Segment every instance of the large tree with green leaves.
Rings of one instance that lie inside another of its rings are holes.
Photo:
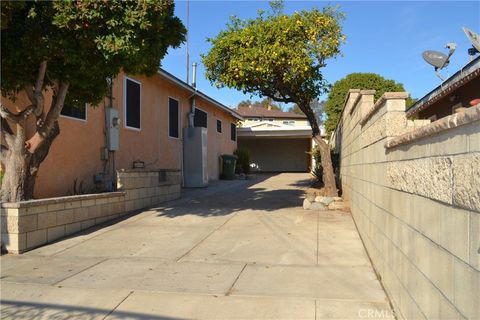
[[[242,107],[251,107],[266,108],[264,109],[270,108],[274,110],[282,110],[282,108],[280,105],[275,103],[271,98],[265,98],[260,101],[257,101],[253,102],[250,100],[242,100],[242,101],[238,103],[237,108]]]
[[[174,5],[172,0],[130,1],[111,0],[107,1],[29,1],[23,2],[1,1],[1,65],[2,69],[1,86],[2,95],[13,101],[23,91],[31,102],[29,106],[15,106],[15,110],[9,109],[2,104],[0,108],[2,139],[2,158],[5,168],[5,174],[2,183],[2,201],[17,201],[32,198],[35,180],[40,164],[45,158],[53,141],[59,132],[58,118],[65,102],[78,107],[87,103],[94,105],[100,102],[108,92],[108,80],[114,77],[122,70],[129,73],[151,75],[155,74],[168,48],[179,46],[184,39],[186,30],[180,20],[174,16]],[[26,119],[31,116],[36,118],[33,137],[26,137]],[[45,92],[50,92],[54,98],[49,106],[45,105]]]
[[[328,98],[325,105],[325,112],[327,116],[325,123],[325,129],[328,134],[334,131],[344,106],[345,100],[349,90],[352,89],[361,89],[376,90],[374,98],[376,100],[386,92],[401,92],[405,91],[403,84],[385,78],[375,73],[353,73],[335,82],[328,94]],[[407,101],[407,107],[413,103],[413,101],[410,97]]]
[[[240,20],[236,17],[232,17],[225,30],[220,32],[216,37],[208,40],[212,45],[212,49],[202,58],[206,69],[206,77],[219,87],[229,87],[261,96],[265,96],[282,103],[296,103],[307,117],[311,125],[313,136],[322,151],[322,164],[325,169],[324,179],[326,193],[333,195],[337,193],[330,156],[329,146],[322,140],[318,123],[309,104],[326,90],[327,84],[322,73],[328,59],[337,56],[340,52],[339,47],[344,40],[341,28],[342,13],[335,8],[327,7],[322,10],[317,9],[298,11],[291,15],[284,14],[282,2],[272,2],[272,13],[260,12],[255,19]]]

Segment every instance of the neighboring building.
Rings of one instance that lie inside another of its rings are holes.
[[[108,108],[110,101],[107,97],[102,105],[95,107],[87,107],[82,110],[65,106],[59,120],[61,133],[52,144],[49,154],[40,167],[36,184],[35,197],[41,198],[71,194],[75,192],[86,193],[95,189],[95,184],[108,185],[108,181],[115,181],[115,172],[120,169],[131,169],[135,166],[150,170],[161,169],[183,170],[183,128],[188,126],[188,116],[192,109],[191,99],[195,96],[196,106],[194,126],[207,128],[206,157],[206,166],[208,170],[208,180],[217,180],[220,174],[220,154],[233,154],[237,146],[236,135],[236,123],[243,118],[233,110],[216,101],[165,71],[159,70],[157,75],[150,77],[120,74],[113,80],[112,94],[113,98],[112,108]],[[106,130],[109,119],[118,118],[120,123],[115,127],[117,136],[109,139],[110,129]],[[28,105],[26,97],[20,96],[16,103],[21,106]],[[115,146],[106,147],[113,142],[118,144],[118,150],[111,151]],[[12,108],[12,103],[2,98],[2,102]],[[50,101],[45,101],[48,106]]]
[[[250,151],[253,170],[265,172],[309,172],[311,165],[311,157],[308,153],[312,147],[312,131],[306,116],[304,115],[267,108],[250,106],[248,107],[241,107],[235,110],[245,119],[237,130],[238,134],[238,148],[246,149]]]
[[[407,117],[415,117],[419,119],[428,119],[435,121],[439,119],[461,111],[471,106],[471,102],[476,99],[480,99],[480,56],[478,56],[464,67],[458,71],[429,93],[415,103],[407,112]]]

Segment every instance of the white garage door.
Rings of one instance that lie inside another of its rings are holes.
[[[238,148],[247,149],[251,151],[251,162],[257,165],[259,171],[268,172],[309,172],[310,157],[307,153],[310,149],[310,139],[290,139],[256,138],[239,138],[238,143]]]

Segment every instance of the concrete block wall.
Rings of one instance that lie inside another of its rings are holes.
[[[428,121],[408,121],[404,115],[406,93],[387,93],[374,104],[372,91],[350,90],[341,121],[334,135],[334,143],[341,159],[340,176],[345,199],[349,201],[353,217],[367,250],[400,319],[480,319],[480,177],[480,105],[470,108],[463,114],[456,114],[432,123]]]
[[[123,170],[118,173],[117,185],[120,192],[82,195],[34,200],[11,203],[2,203],[0,207],[1,240],[3,248],[10,253],[19,254],[91,227],[122,216],[132,211],[149,207],[167,201],[179,198],[181,186],[181,173],[177,170],[157,170],[153,171]]]
[[[124,192],[113,192],[112,193],[83,195],[25,201],[13,203],[3,203],[1,210],[1,241],[8,253],[21,253],[74,233],[78,232],[109,220],[117,218],[125,213]]]
[[[117,173],[117,189],[125,192],[125,210],[130,211],[148,207],[167,201],[179,198],[181,190],[181,181],[182,179],[180,170],[156,170],[150,171],[128,170],[122,170]]]

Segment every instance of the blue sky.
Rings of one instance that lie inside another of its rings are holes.
[[[354,1],[334,2],[312,1],[286,1],[284,12],[289,13],[299,10],[338,4],[346,16],[343,26],[344,33],[347,37],[347,42],[341,49],[344,56],[328,61],[323,73],[326,79],[331,83],[353,72],[373,72],[402,83],[414,98],[420,98],[441,82],[435,75],[433,68],[422,59],[421,54],[424,50],[436,50],[446,53],[445,44],[449,42],[457,42],[457,48],[447,69],[442,70],[442,75],[451,75],[469,61],[467,50],[471,46],[461,27],[465,26],[480,34],[480,1],[461,1]],[[252,98],[235,90],[214,88],[204,77],[204,69],[201,63],[200,54],[209,52],[210,44],[206,41],[206,37],[215,37],[225,26],[230,16],[235,15],[241,18],[251,18],[256,16],[258,9],[268,10],[268,1],[194,1],[190,1],[189,43],[190,63],[195,62],[199,64],[197,76],[197,87],[206,94],[228,106],[236,106],[239,101]],[[184,45],[176,50],[171,49],[161,63],[163,68],[181,79],[186,81],[186,51]],[[176,15],[186,24],[187,1],[176,1]],[[253,97],[255,101],[261,98]]]

